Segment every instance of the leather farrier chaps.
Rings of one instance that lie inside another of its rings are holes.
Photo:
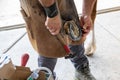
[[[64,43],[67,45],[71,44],[72,45],[80,44],[84,42],[85,38],[82,38],[81,35],[80,30],[82,29],[74,29],[75,31],[76,32],[72,31],[73,33],[69,35],[77,35],[78,35],[80,39],[78,40],[76,39],[75,41],[70,38],[68,34],[67,36],[66,34],[71,31],[68,31],[67,29],[69,25],[76,26],[80,26],[79,21],[78,14],[75,6],[73,0],[57,0],[57,3],[61,17],[63,24],[63,28],[62,26],[63,32],[62,29],[60,35],[62,35],[61,38],[63,38],[64,42],[63,42],[56,36],[51,35],[51,34],[46,28],[45,23],[46,17],[45,12],[43,8],[39,2],[38,0],[20,0],[21,8],[21,12],[26,23],[26,28],[29,38],[30,41],[34,49],[41,55],[47,57],[54,58],[63,57],[67,55],[69,55],[68,54],[64,48],[63,44]],[[77,32],[78,30],[78,33],[75,33]],[[67,30],[68,32],[66,32]]]

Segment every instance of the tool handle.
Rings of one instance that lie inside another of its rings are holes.
[[[65,50],[68,54],[71,52],[67,45],[67,44],[61,34],[59,33],[57,36],[57,37],[61,42],[62,43]]]
[[[26,66],[26,65],[28,61],[29,57],[28,53],[26,53],[22,55],[21,60],[21,66]]]

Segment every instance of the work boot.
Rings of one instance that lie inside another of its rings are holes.
[[[81,68],[80,70],[76,70],[75,73],[75,80],[96,80],[94,76],[92,75],[90,71],[89,66],[88,64],[84,64]]]

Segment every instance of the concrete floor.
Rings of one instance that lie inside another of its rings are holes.
[[[97,16],[95,24],[95,29],[96,41],[97,49],[95,53],[92,57],[88,57],[90,64],[91,72],[93,73],[97,80],[119,80],[120,78],[120,57],[119,59],[120,53],[120,26],[119,28],[120,22],[120,11],[116,11],[118,12],[114,12],[103,14],[97,15]],[[29,42],[27,35],[25,35],[17,44],[10,49],[7,53],[11,58],[14,64],[16,65],[20,65],[21,55],[25,53],[28,53],[30,56],[30,58],[26,66],[30,67],[31,69],[32,70],[37,68],[37,56],[38,56],[37,52],[34,51],[30,43]],[[59,79],[60,80],[74,80],[74,68],[70,61],[63,58],[59,58],[55,68],[55,72],[56,72]],[[6,31],[1,31],[0,34],[0,53],[1,53],[6,49],[17,39],[25,32],[26,32],[25,28],[21,28],[23,29],[18,29]],[[15,12],[17,14],[14,14],[12,12],[7,16],[5,17],[4,12],[0,14],[0,26],[8,25],[13,24],[24,22],[20,16],[19,15],[18,17],[19,13]],[[11,22],[11,16],[13,20]],[[11,14],[12,14],[14,15],[12,17]],[[4,3],[4,0],[0,0],[3,1]],[[9,2],[8,4],[10,4]],[[15,6],[14,4],[13,6]],[[7,15],[7,13],[5,14]],[[17,16],[14,16],[15,15]]]

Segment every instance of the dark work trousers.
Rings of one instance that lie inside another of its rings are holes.
[[[88,59],[87,58],[84,54],[85,49],[84,48],[84,44],[80,45],[73,45],[75,46],[71,45],[69,46],[70,50],[76,55],[72,58],[70,58],[70,59],[74,66],[77,70],[80,70],[81,66],[85,64],[86,63],[88,63]],[[57,60],[57,58],[49,58],[41,56],[39,56],[38,59],[38,66],[41,67],[46,67],[50,69],[52,72],[54,70]]]

